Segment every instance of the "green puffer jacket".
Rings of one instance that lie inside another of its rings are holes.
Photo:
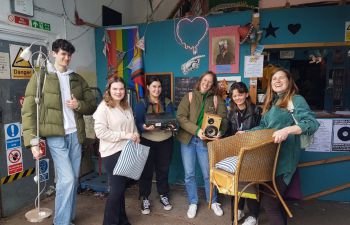
[[[185,144],[189,143],[193,135],[196,135],[197,127],[198,129],[197,121],[200,113],[201,107],[203,100],[202,94],[198,91],[194,89],[192,96],[191,104],[189,101],[189,94],[187,93],[182,99],[178,107],[177,114],[177,119],[180,126],[177,138],[181,143]],[[216,114],[222,117],[220,130],[223,135],[226,131],[228,126],[228,122],[226,114],[226,107],[224,101],[218,96],[218,102],[216,111],[215,113],[214,98],[214,94],[209,93],[205,100],[204,111],[206,113]]]
[[[55,73],[49,73],[45,75],[42,73],[41,78],[42,94],[40,104],[39,133],[40,137],[59,136],[63,136],[65,135],[61,97],[59,79]],[[73,73],[69,75],[70,77],[70,84],[71,92],[78,101],[78,108],[74,110],[74,115],[76,123],[79,142],[82,144],[86,137],[85,130],[85,125],[83,115],[91,115],[96,109],[96,100],[87,83],[78,73]],[[22,109],[22,122],[24,146],[29,147],[30,145],[30,140],[36,136],[36,108],[35,99],[37,83],[36,75],[33,75],[30,80],[26,88],[24,101]]]

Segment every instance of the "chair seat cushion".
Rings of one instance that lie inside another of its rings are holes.
[[[228,157],[222,160],[215,164],[215,168],[220,169],[221,169],[230,173],[234,173],[236,170],[239,158],[237,157],[239,156],[231,156],[233,157]]]
[[[210,182],[214,184],[216,187],[219,193],[227,195],[234,195],[234,185],[235,175],[229,172],[224,171],[224,170],[214,168],[210,170]],[[251,186],[244,192],[243,192],[241,197],[246,198],[257,199],[257,190],[255,186]],[[241,189],[248,183],[242,182],[238,184],[240,185],[239,186],[238,188],[239,194]]]

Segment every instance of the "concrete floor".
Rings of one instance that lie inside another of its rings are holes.
[[[170,211],[164,211],[160,204],[155,189],[150,196],[152,207],[152,211],[150,215],[141,215],[140,210],[140,204],[138,198],[138,190],[136,186],[133,186],[127,190],[126,199],[126,209],[129,220],[133,225],[203,225],[207,224],[214,225],[230,224],[230,203],[228,198],[221,196],[221,200],[224,211],[224,216],[218,217],[211,211],[207,207],[202,200],[200,203],[196,218],[192,219],[188,219],[186,215],[187,207],[187,202],[186,193],[183,186],[172,186],[171,197],[171,201],[174,208]],[[289,225],[350,225],[350,202],[312,201],[299,201],[297,202],[288,202],[294,217],[288,221]],[[104,208],[106,197],[89,191],[85,191],[78,196],[76,225],[98,225],[102,224]],[[26,225],[33,224],[26,221],[24,214],[34,206],[31,206],[21,211],[17,214],[7,218],[0,219],[0,225]],[[54,209],[54,197],[49,197],[41,201],[42,207]],[[264,212],[262,212],[259,221],[259,225],[268,225],[268,221]],[[45,220],[38,224],[47,225],[52,225],[52,217]],[[200,196],[204,200],[204,193],[201,189]]]

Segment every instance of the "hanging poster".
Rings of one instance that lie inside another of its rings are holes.
[[[333,138],[332,151],[342,151],[340,152],[346,151],[350,151],[350,119],[333,119]]]
[[[10,44],[9,46],[10,48],[10,59],[11,73],[12,79],[28,79],[32,76],[33,72],[32,66],[30,62],[25,60],[20,57],[20,55],[22,52],[26,47],[27,46],[23,46]]]
[[[331,119],[317,119],[320,125],[318,129],[314,135],[314,139],[312,144],[307,148],[306,147],[305,151],[316,152],[330,152],[332,148],[332,138],[333,120]]]
[[[10,72],[9,63],[10,65],[9,58],[9,53],[1,52],[0,53],[0,79],[10,79]]]
[[[244,77],[246,78],[259,77],[263,77],[263,68],[264,56],[262,55],[258,55],[260,56],[245,56],[244,67]]]
[[[238,26],[226,26],[228,27],[209,28],[209,70],[210,70],[216,73],[239,73],[239,42],[240,42],[238,30]]]

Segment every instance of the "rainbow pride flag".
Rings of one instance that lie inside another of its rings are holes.
[[[143,68],[141,50],[135,46],[138,39],[138,30],[135,26],[135,28],[126,28],[122,29],[118,28],[114,29],[108,29],[107,32],[110,41],[107,45],[107,57],[108,65],[109,77],[114,76],[122,77],[126,83],[129,88],[134,89],[137,93],[137,97],[143,97],[143,93],[144,83]],[[137,65],[137,68],[134,68],[133,65]],[[133,61],[137,60],[137,64]],[[138,74],[135,76],[135,71]],[[135,80],[132,78],[138,78]]]

